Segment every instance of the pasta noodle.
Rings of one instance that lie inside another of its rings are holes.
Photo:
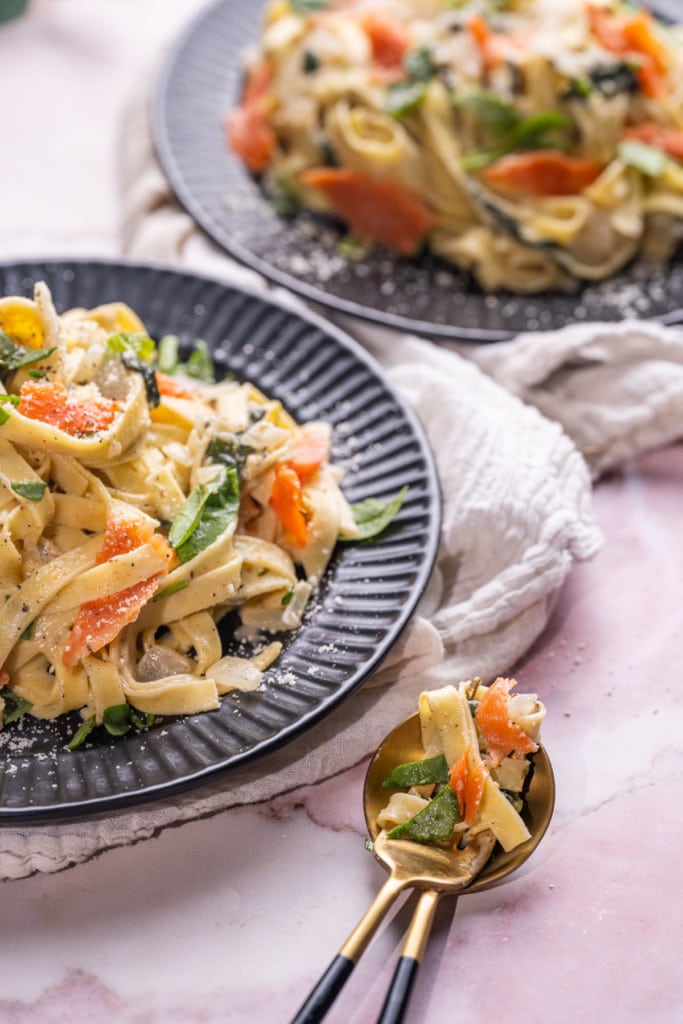
[[[382,0],[270,0],[260,39],[247,56],[242,103],[227,115],[228,142],[253,173],[263,174],[265,189],[293,209],[299,204],[338,216],[360,241],[383,243],[413,257],[425,246],[473,275],[484,289],[530,293],[608,278],[637,255],[658,263],[671,257],[680,243],[683,207],[683,29],[664,26],[649,13],[612,0]]]
[[[534,693],[509,695],[516,681],[499,678],[488,688],[476,680],[421,693],[419,700],[419,714],[424,760],[398,766],[383,783],[387,788],[408,787],[407,791],[395,791],[377,818],[379,827],[388,831],[389,838],[406,838],[428,843],[456,844],[480,831],[490,830],[504,851],[509,851],[529,839],[530,834],[520,813],[529,766],[528,755],[535,752],[545,709]]]
[[[214,709],[228,690],[258,688],[264,671],[278,656],[282,643],[273,640],[251,657],[223,656],[217,625],[234,608],[252,632],[297,630],[309,594],[324,573],[339,535],[352,538],[359,528],[340,488],[340,471],[329,462],[331,431],[327,422],[298,425],[278,401],[267,398],[252,383],[208,382],[211,361],[201,343],[185,365],[177,359],[177,339],[169,335],[155,346],[136,314],[121,302],[57,315],[45,284],[36,285],[34,301],[13,296],[0,300],[0,595],[3,627],[0,639],[0,719],[16,717],[17,707],[45,720],[78,709],[89,727],[121,714],[172,715]]]

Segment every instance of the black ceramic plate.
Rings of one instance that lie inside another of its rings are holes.
[[[394,524],[375,542],[339,545],[300,630],[283,638],[286,648],[259,691],[224,698],[219,711],[165,721],[144,733],[98,741],[70,753],[64,746],[80,721],[75,713],[50,723],[24,718],[0,732],[0,824],[39,821],[102,811],[172,794],[247,765],[284,744],[325,716],[362,684],[382,660],[408,620],[427,581],[437,548],[440,516],[439,490],[431,454],[416,418],[382,379],[381,371],[355,342],[314,315],[301,316],[261,297],[213,281],[161,267],[123,263],[65,261],[0,265],[0,294],[31,294],[34,282],[46,280],[59,310],[122,299],[139,313],[153,338],[172,331],[186,344],[201,336],[212,347],[218,368],[250,381],[283,403],[299,421],[322,417],[333,424],[333,459],[345,469],[344,491],[352,503],[368,497],[389,498],[405,485],[410,489]],[[226,653],[234,647],[229,622],[223,637]]]
[[[290,221],[278,216],[254,179],[226,146],[224,126],[225,113],[237,102],[241,89],[241,52],[258,38],[263,1],[220,0],[198,14],[170,53],[159,80],[152,116],[156,147],[161,164],[178,198],[202,229],[230,254],[288,288],[339,311],[431,336],[474,342],[507,340],[521,331],[558,328],[576,320],[616,321],[628,317],[661,319],[671,323],[683,318],[683,262],[677,260],[658,272],[637,262],[610,280],[569,295],[557,292],[529,298],[502,292],[489,296],[476,287],[471,277],[432,255],[414,262],[377,247],[368,259],[346,259],[338,252],[339,230],[305,212]],[[661,15],[673,17],[673,0],[660,0]]]

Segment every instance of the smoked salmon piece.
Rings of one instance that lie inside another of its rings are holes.
[[[136,620],[141,609],[154,594],[168,569],[121,591],[81,605],[74,622],[63,655],[64,664],[71,668],[87,654],[97,651],[113,640],[125,626]],[[161,535],[155,534],[153,525],[141,517],[128,515],[113,509],[108,516],[104,542],[95,559],[96,564],[102,564],[115,556],[129,552],[147,543],[151,543],[170,564],[174,556],[173,550]]]
[[[269,503],[282,524],[291,535],[296,545],[302,547],[306,545],[308,537],[308,530],[304,510],[301,482],[296,472],[289,464],[276,465]]]
[[[267,95],[273,73],[266,63],[261,63],[249,71],[240,105],[229,113],[226,120],[226,130],[228,142],[231,148],[244,162],[251,172],[258,173],[266,169],[277,143],[276,136],[268,123],[267,114]]]
[[[191,399],[195,397],[195,393],[190,390],[179,383],[170,376],[159,371],[156,371],[156,380],[158,389],[160,395],[187,399]]]
[[[537,745],[521,727],[510,719],[508,711],[508,698],[510,690],[516,685],[516,680],[499,677],[488,689],[477,707],[475,714],[476,723],[481,732],[493,766],[499,764],[505,756],[512,754],[524,755],[537,751]]]
[[[77,396],[68,390],[60,381],[30,380],[23,383],[20,390],[20,399],[17,409],[21,415],[53,426],[72,436],[77,436],[105,430],[110,427],[121,407],[118,402],[104,397],[94,398]]]
[[[460,813],[466,825],[470,826],[475,823],[483,795],[486,778],[486,770],[483,763],[479,762],[471,769],[469,760],[470,750],[469,744],[462,756],[451,768],[449,774],[449,785],[457,797]]]
[[[436,225],[436,218],[417,195],[406,187],[396,182],[375,178],[356,170],[334,167],[316,167],[303,171],[300,177],[304,184],[321,190],[327,197],[334,209],[360,238],[383,243],[405,255],[414,255],[427,234]]]

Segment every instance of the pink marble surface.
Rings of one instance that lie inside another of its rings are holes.
[[[678,1022],[683,1020],[682,905],[677,869],[683,844],[680,664],[683,579],[679,542],[683,447],[675,447],[634,460],[595,488],[595,508],[607,541],[595,560],[574,568],[545,633],[516,672],[526,688],[536,689],[549,708],[544,737],[556,771],[559,798],[550,832],[525,869],[495,891],[442,902],[408,1016],[411,1024],[570,1022]],[[217,1024],[224,1021],[286,1022],[364,910],[385,876],[363,847],[361,798],[364,764],[330,780],[274,801],[166,831],[150,841],[109,852],[70,871],[0,885],[0,1024],[72,1024],[105,1020],[110,1024]],[[188,0],[35,0],[26,18],[0,30],[1,77],[0,258],[49,253],[116,253],[119,245],[116,186],[117,126],[136,79],[196,6]],[[399,909],[370,947],[328,1018],[332,1024],[365,1024],[376,1019],[409,916],[408,905]]]

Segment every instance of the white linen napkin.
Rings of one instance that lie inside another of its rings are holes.
[[[61,870],[107,849],[148,838],[167,826],[215,814],[235,805],[259,801],[336,773],[366,758],[395,723],[414,711],[419,691],[477,675],[487,679],[510,670],[542,630],[574,560],[588,558],[598,549],[601,537],[592,515],[590,474],[582,450],[596,474],[629,455],[680,436],[683,423],[683,333],[635,321],[614,326],[586,324],[555,332],[528,334],[510,343],[480,348],[435,343],[336,316],[343,327],[362,341],[384,367],[389,380],[414,408],[431,442],[442,486],[443,510],[441,541],[433,576],[414,616],[388,659],[374,677],[331,715],[280,752],[237,774],[179,797],[79,823],[4,829],[0,865],[2,879]],[[267,288],[266,283],[213,246],[174,201],[154,155],[148,128],[146,96],[140,96],[126,115],[122,153],[123,247],[128,256],[172,263],[234,283]],[[299,309],[302,301],[277,289],[278,295]]]

